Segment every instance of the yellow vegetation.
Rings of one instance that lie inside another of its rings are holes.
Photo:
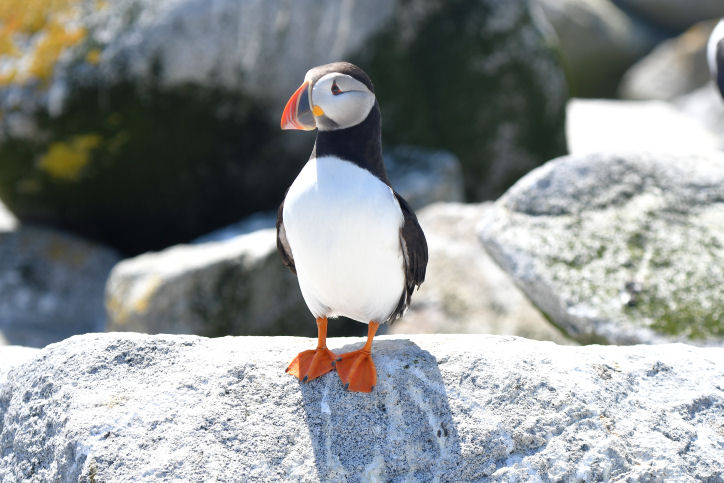
[[[94,65],[98,64],[100,60],[101,52],[101,50],[96,48],[97,49],[94,49],[90,50],[86,56],[86,61]]]
[[[79,178],[83,169],[88,163],[90,159],[90,151],[98,146],[102,140],[101,136],[94,134],[86,134],[82,135],[74,136],[70,142],[56,142],[51,144],[47,152],[40,158],[38,166],[51,176],[57,179],[67,181],[73,181]]]
[[[0,74],[0,85],[12,82],[23,82],[35,78],[46,80],[51,76],[56,62],[62,53],[68,48],[79,43],[86,35],[85,30],[75,24],[79,16],[80,0],[0,0],[0,60],[4,60],[4,67]],[[21,50],[18,45],[30,45],[29,50]],[[26,57],[29,61],[21,63],[20,57]]]

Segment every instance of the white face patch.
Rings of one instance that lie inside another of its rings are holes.
[[[361,82],[348,75],[337,73],[329,73],[322,77],[314,84],[311,94],[311,102],[313,106],[319,106],[327,118],[336,124],[335,129],[342,129],[354,126],[362,122],[366,119],[375,103],[375,95]],[[317,127],[321,130],[330,130],[330,128],[318,122]]]

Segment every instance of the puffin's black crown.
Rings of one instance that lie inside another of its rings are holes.
[[[374,93],[374,87],[372,82],[368,75],[359,67],[351,63],[341,61],[343,62],[335,62],[315,67],[309,71],[310,75],[309,80],[310,84],[312,85],[323,76],[330,73],[339,73],[348,75],[361,82],[372,92]]]

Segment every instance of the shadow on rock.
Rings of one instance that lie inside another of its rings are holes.
[[[404,475],[419,479],[435,478],[445,480],[453,478],[461,458],[460,441],[452,416],[437,359],[414,343],[406,340],[375,340],[373,347],[373,357],[377,368],[378,384],[370,394],[347,392],[335,372],[329,373],[317,381],[301,385],[302,400],[314,452],[318,477],[322,480],[385,481]],[[331,348],[337,354],[358,349],[362,343]]]

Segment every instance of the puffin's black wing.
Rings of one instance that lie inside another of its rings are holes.
[[[403,214],[403,224],[400,230],[400,243],[403,254],[403,258],[405,277],[405,287],[395,311],[389,316],[388,321],[391,323],[401,316],[410,304],[411,297],[414,289],[422,284],[425,278],[426,268],[428,260],[428,249],[426,239],[415,214],[403,197],[394,192]]]
[[[296,275],[296,270],[294,261],[290,247],[287,240],[283,220],[283,212],[284,202],[283,200],[278,210],[276,226],[277,232],[277,248],[284,265],[288,267]]]

